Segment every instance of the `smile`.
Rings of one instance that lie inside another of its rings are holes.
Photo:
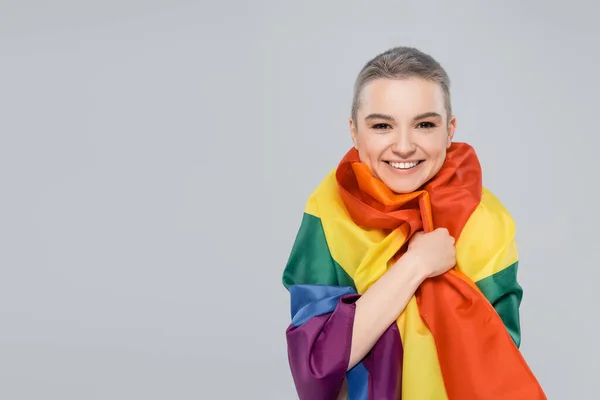
[[[403,162],[389,162],[389,161],[386,163],[396,169],[403,170],[408,170],[413,168],[420,164],[423,161]]]

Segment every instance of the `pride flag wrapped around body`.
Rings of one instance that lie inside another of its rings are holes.
[[[517,281],[518,252],[515,242],[515,227],[511,216],[493,194],[482,186],[480,165],[474,150],[465,143],[452,143],[441,171],[418,192],[398,195],[392,192],[359,161],[356,150],[350,150],[336,169],[323,180],[308,200],[300,228],[283,275],[283,282],[291,297],[291,323],[287,331],[289,363],[300,400],[336,399],[343,397],[353,400],[381,399],[430,400],[537,400],[546,399],[542,389],[518,350],[520,342],[519,307],[523,292]],[[390,326],[363,360],[348,372],[355,302],[403,253],[412,234],[420,230],[427,232],[444,226],[456,240],[457,266],[446,274],[424,281],[395,323]]]

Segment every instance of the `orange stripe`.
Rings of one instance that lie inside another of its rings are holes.
[[[426,233],[434,231],[433,219],[432,215],[431,204],[428,191],[423,191],[421,196],[419,198],[419,204],[421,212],[421,217],[423,224],[423,229]]]

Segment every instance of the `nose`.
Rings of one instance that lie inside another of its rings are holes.
[[[392,146],[392,151],[396,154],[401,158],[407,159],[411,157],[416,151],[416,146],[410,133],[406,131],[398,131],[395,138],[394,142]]]

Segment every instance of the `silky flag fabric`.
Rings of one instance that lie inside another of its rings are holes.
[[[520,342],[519,307],[523,292],[517,280],[518,257],[513,219],[497,198],[481,185],[481,171],[474,150],[465,143],[453,143],[441,171],[418,192],[399,195],[392,192],[359,161],[357,152],[351,148],[337,168],[325,178],[308,199],[301,224],[283,275],[283,284],[290,292],[291,322],[286,332],[291,373],[300,399],[400,399],[409,400],[546,399],[543,391],[518,350]],[[419,230],[429,231],[445,226],[456,239],[457,267],[443,275],[423,282],[395,323],[388,328],[365,358],[348,372],[355,302],[403,253],[412,234]]]

